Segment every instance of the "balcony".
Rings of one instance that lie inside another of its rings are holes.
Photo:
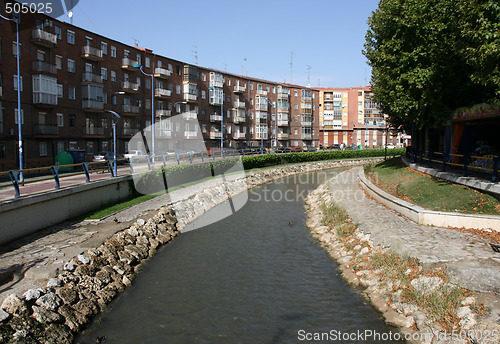
[[[190,111],[186,112],[183,112],[182,115],[184,119],[191,120],[197,119],[197,113],[194,111]]]
[[[104,106],[104,104],[102,100],[90,99],[82,99],[82,108],[84,111],[103,110]]]
[[[289,94],[288,91],[282,91],[278,90],[278,95],[277,97],[281,99],[287,99],[289,98]]]
[[[287,140],[288,138],[288,133],[278,133],[278,140]]]
[[[95,74],[85,72],[87,73],[82,73],[82,82],[103,83],[103,81],[102,76]]]
[[[301,134],[301,139],[304,140],[312,140],[312,134],[304,133]]]
[[[255,110],[259,110],[266,111],[268,110],[268,104],[267,102],[265,103],[256,103],[255,106]]]
[[[210,131],[210,139],[220,139],[222,137],[221,132],[217,131]]]
[[[312,103],[305,102],[301,102],[301,109],[312,109]]]
[[[312,126],[312,121],[308,119],[304,120],[301,120],[301,125],[304,126],[308,126],[308,127]]]
[[[52,74],[57,74],[57,70],[56,66],[43,61],[33,61],[32,66],[32,71],[35,72],[45,73]]]
[[[279,126],[288,126],[289,124],[289,123],[288,119],[278,119],[277,124]]]
[[[84,126],[84,135],[93,136],[104,136],[104,128],[102,127]]]
[[[267,140],[268,138],[267,132],[263,133],[255,133],[255,138],[258,139],[263,139]]]
[[[255,121],[256,124],[260,124],[265,125],[267,124],[267,118],[256,118]]]
[[[32,30],[32,42],[39,45],[50,48],[55,47],[57,43],[57,36],[54,34],[52,34],[39,28],[36,28]]]
[[[172,136],[172,132],[170,129],[158,128],[155,127],[155,134],[157,138],[171,138]]]
[[[197,138],[198,134],[198,132],[196,131],[185,131],[184,134],[184,138],[187,139],[193,139]]]
[[[184,101],[196,101],[197,99],[197,95],[193,94],[184,93],[183,97]]]
[[[245,102],[238,100],[237,99],[234,103],[234,107],[237,108],[245,109]]]
[[[58,103],[58,99],[56,94],[47,93],[41,92],[37,92],[33,91],[33,102],[34,104],[47,105],[57,105]]]
[[[238,132],[234,132],[233,135],[233,139],[245,139],[246,137],[246,133]]]
[[[136,68],[134,68],[134,65],[138,65],[138,61],[130,59],[127,57],[126,57],[122,59],[122,69],[131,70],[136,70]]]
[[[166,78],[170,77],[172,72],[168,69],[162,68],[160,67],[156,67],[154,70],[154,76],[157,78]]]
[[[246,119],[245,120],[245,116],[238,115],[234,115],[233,120],[234,124],[245,123]]]
[[[128,81],[124,81],[121,85],[121,89],[125,92],[134,93],[138,92],[139,88],[139,85],[136,83]]]
[[[165,98],[166,97],[170,97],[171,95],[171,90],[160,88],[155,88],[155,97]]]
[[[234,88],[234,93],[239,94],[241,94],[245,92],[246,91],[246,87],[245,86],[235,85]]]
[[[264,90],[256,90],[256,93],[254,94],[258,95],[267,96],[268,92]]]
[[[125,136],[133,136],[140,131],[136,128],[123,128],[122,131],[122,135]]]
[[[210,122],[218,122],[222,120],[222,116],[218,115],[210,115]]]
[[[82,53],[81,57],[84,58],[94,61],[101,61],[103,58],[102,50],[91,46],[86,45],[82,47]]]
[[[122,107],[122,113],[125,114],[129,114],[134,115],[139,114],[140,110],[139,106],[132,105],[128,104],[124,104]]]
[[[36,135],[46,135],[55,136],[59,135],[59,127],[55,125],[39,124],[38,125],[34,125],[33,130],[33,134]]]
[[[171,110],[158,109],[156,110],[155,111],[155,115],[158,117],[164,117],[171,116]]]
[[[385,122],[367,121],[365,121],[365,127],[368,128],[385,128]]]

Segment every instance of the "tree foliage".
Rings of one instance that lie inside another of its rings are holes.
[[[372,88],[375,99],[389,116],[393,126],[402,126],[408,128],[413,124],[418,128],[437,125],[450,118],[452,111],[459,107],[468,106],[492,100],[495,96],[499,96],[500,85],[498,81],[499,55],[498,35],[499,11],[495,0],[381,0],[378,8],[369,19],[364,53],[372,67]],[[496,75],[496,79],[491,77],[492,73]]]

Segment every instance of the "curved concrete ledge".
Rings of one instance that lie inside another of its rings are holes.
[[[455,183],[463,185],[479,190],[496,195],[496,196],[500,196],[500,184],[487,181],[483,179],[479,179],[474,177],[466,177],[459,175],[455,173],[445,172],[439,170],[435,168],[431,168],[416,164],[417,163],[411,163],[406,157],[402,156],[403,162],[409,167],[417,171],[427,174],[431,176],[449,181]]]
[[[359,174],[360,181],[363,188],[369,195],[379,202],[407,217],[415,222],[419,224],[442,227],[460,227],[479,229],[491,229],[500,232],[500,216],[488,215],[468,214],[449,212],[431,211],[402,200],[383,191],[371,183],[365,176],[362,169]]]

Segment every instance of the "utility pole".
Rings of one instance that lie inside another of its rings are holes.
[[[311,87],[310,80],[310,76],[311,66],[309,65],[307,65],[307,71],[308,75],[307,80],[307,87]]]
[[[291,77],[290,82],[291,83],[293,83],[293,52],[291,52],[290,61],[289,65],[290,64]]]

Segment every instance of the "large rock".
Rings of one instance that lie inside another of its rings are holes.
[[[410,282],[413,287],[415,290],[423,295],[429,295],[433,293],[439,289],[442,285],[444,282],[441,278],[437,277],[435,277],[421,276],[421,277],[414,279]]]
[[[39,290],[35,289],[30,289],[24,293],[23,296],[25,299],[25,300],[29,302],[29,301],[36,300],[41,296],[41,292]]]
[[[39,322],[45,324],[45,323],[60,322],[62,319],[61,315],[57,313],[38,306],[32,306],[33,312],[32,316]]]
[[[7,320],[10,316],[11,315],[2,309],[0,309],[0,323],[5,322],[3,321]]]
[[[44,308],[49,310],[54,311],[62,304],[62,300],[54,293],[51,292],[46,294],[38,299],[37,298],[36,304]]]
[[[41,343],[46,343],[71,344],[73,341],[73,336],[69,328],[64,325],[60,324],[48,324],[45,328],[39,339]]]
[[[78,301],[78,294],[74,287],[75,286],[67,286],[65,287],[59,288],[56,290],[56,294],[63,300],[64,304],[71,305]]]
[[[4,300],[1,306],[1,309],[5,310],[9,314],[18,316],[24,314],[28,313],[28,308],[25,301],[21,299],[14,294],[11,294]]]

